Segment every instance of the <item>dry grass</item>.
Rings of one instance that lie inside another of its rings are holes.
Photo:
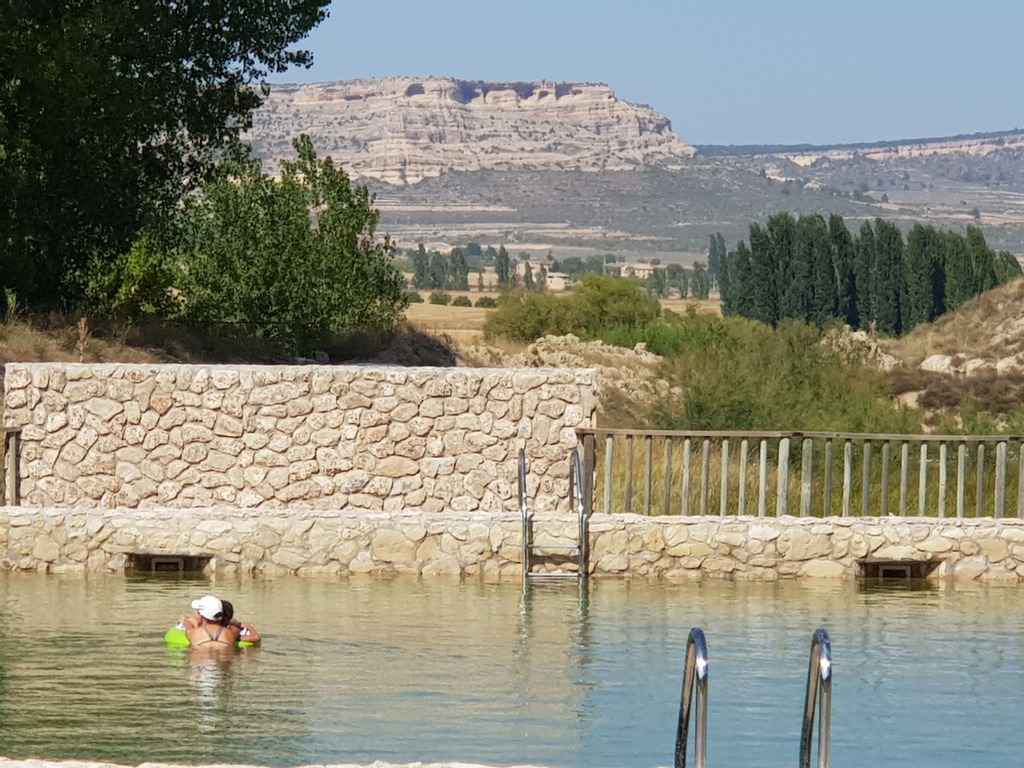
[[[436,305],[429,303],[430,291],[420,291],[425,302],[410,305],[406,313],[407,320],[412,327],[423,333],[436,334],[446,334],[457,341],[464,343],[482,343],[484,322],[493,309]],[[682,299],[664,299],[660,302],[663,309],[679,314],[685,314],[693,308],[699,313],[721,315],[721,302],[717,299],[698,300]],[[453,291],[448,293],[453,299],[458,296],[467,296],[474,304],[482,295],[496,297],[493,293],[482,293],[475,291]],[[564,296],[572,295],[567,292]]]
[[[409,326],[421,333],[438,337],[445,335],[461,345],[483,343],[483,329],[487,316],[493,310],[485,308],[436,305],[429,303],[429,293],[424,293],[425,302],[410,305],[406,312],[406,318]],[[450,292],[451,297],[463,295],[468,296],[474,303],[481,294],[474,292]]]
[[[0,324],[0,364],[11,362],[113,362],[144,363],[161,361],[161,356],[152,351],[130,344],[126,335],[106,329],[92,330],[83,318],[76,321],[53,317],[31,324],[21,320],[12,320]]]
[[[993,361],[1024,353],[1024,278],[1018,278],[1004,285],[974,297],[955,312],[944,315],[933,322],[919,326],[900,339],[887,340],[883,344],[884,349],[911,367],[915,367],[930,355],[939,354],[954,356],[959,355]]]
[[[955,312],[946,314],[932,323],[919,326],[902,338],[881,341],[880,346],[903,364],[889,373],[890,392],[901,397],[914,392],[914,401],[919,407],[937,412],[967,408],[977,408],[996,414],[1006,414],[1018,408],[1024,399],[1024,376],[1017,373],[997,373],[990,368],[969,376],[920,370],[919,365],[932,354],[950,356],[953,366],[962,365],[969,360],[981,360],[992,365],[1001,360],[1024,355],[1024,278],[1019,278],[973,298]]]
[[[743,454],[740,440],[730,440],[723,485],[723,441],[691,439],[688,472],[684,440],[674,439],[669,474],[665,439],[637,437],[630,441],[620,436],[615,438],[610,475],[606,463],[606,444],[599,440],[596,446],[593,511],[632,512],[642,514],[696,514],[758,515],[763,496],[766,516],[778,514],[778,440],[768,441],[766,483],[763,492],[759,481],[759,441],[750,439]],[[957,444],[948,443],[945,462],[947,475],[945,497],[940,499],[938,446],[930,445],[926,459],[925,499],[920,496],[921,453],[918,444],[909,443],[904,466],[901,442],[892,442],[886,466],[881,443],[873,444],[868,457],[867,500],[864,493],[864,444],[851,444],[849,487],[844,489],[844,445],[838,440],[834,446],[830,472],[825,462],[824,445],[818,440],[814,447],[811,481],[811,515],[861,515],[866,508],[869,515],[899,514],[918,515],[923,505],[925,516],[955,516],[959,490]],[[977,474],[979,457],[974,445],[964,453],[963,509],[965,517],[976,517],[978,500]],[[787,483],[788,515],[800,514],[802,492],[801,445],[795,440],[791,448]],[[983,474],[982,500],[983,514],[993,514],[996,495],[996,446],[987,444],[982,460]],[[1021,445],[1011,441],[1008,446],[1005,497],[1008,514],[1015,514],[1020,479],[1013,468],[1019,466]],[[887,475],[887,498],[883,509],[883,474]],[[826,505],[826,482],[831,484]]]
[[[683,315],[690,311],[691,307],[701,314],[708,314],[721,315],[721,303],[719,299],[715,298],[707,299],[664,299],[660,300],[661,305],[663,310],[674,312],[676,314]]]

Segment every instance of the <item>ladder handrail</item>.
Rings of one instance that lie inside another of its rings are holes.
[[[519,452],[518,473],[518,484],[520,508],[522,519],[522,556],[524,585],[530,570],[530,537],[531,527],[529,523],[529,511],[528,507],[526,475],[527,470],[525,448],[521,448]]]
[[[681,701],[676,740],[674,768],[685,768],[687,743],[691,706],[696,683],[696,713],[694,743],[694,768],[706,768],[708,681],[709,666],[706,640],[702,629],[694,626],[689,633],[686,650],[686,658]]]
[[[800,768],[811,768],[811,744],[813,737],[815,709],[817,704],[818,712],[818,768],[829,768],[830,764],[831,697],[832,687],[832,660],[830,638],[825,628],[817,628],[812,637],[801,738],[799,764]]]
[[[588,486],[583,481],[582,465],[579,450],[574,447],[571,453],[570,488],[571,494],[571,502],[575,503],[578,520],[578,538],[580,569],[580,579],[587,579],[589,566],[589,516],[588,511],[590,507],[589,500],[585,498],[585,490]]]

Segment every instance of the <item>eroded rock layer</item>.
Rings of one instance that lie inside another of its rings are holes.
[[[294,156],[291,140],[302,133],[310,135],[320,156],[329,155],[355,178],[370,177],[395,185],[412,184],[448,171],[547,169],[598,170],[626,170],[652,164],[672,164],[693,156],[695,149],[677,139],[668,120],[649,107],[622,101],[608,85],[587,83],[482,83],[443,78],[406,77],[299,85],[275,85],[263,107],[254,115],[254,125],[247,138],[259,154],[273,165],[280,159]]]

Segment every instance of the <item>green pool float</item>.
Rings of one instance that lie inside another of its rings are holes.
[[[188,637],[182,625],[178,624],[167,630],[164,637],[166,646],[170,648],[187,648],[191,645]],[[234,644],[238,648],[248,648],[257,647],[259,643],[240,639]]]

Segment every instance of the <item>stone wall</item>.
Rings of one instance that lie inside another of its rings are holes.
[[[594,426],[596,404],[594,371],[314,366],[81,365],[9,363],[5,375],[5,426],[21,428],[20,503],[33,507],[186,508],[213,506],[270,509],[294,505],[309,509],[388,511],[417,508],[425,513],[515,510],[518,506],[517,459],[520,447],[528,450],[531,505],[538,510],[568,509],[569,453],[576,444],[576,427]]]
[[[521,577],[522,524],[518,514],[393,512],[261,509],[150,509],[124,510],[0,507],[0,569],[62,573],[123,572],[141,554],[209,558],[209,570],[218,574],[326,576],[399,573],[474,576],[495,580]],[[933,563],[929,576],[946,579],[1019,582],[1024,576],[1024,520],[859,518],[654,517],[598,514],[590,518],[591,570],[594,576],[630,576],[681,579],[718,578],[760,580],[800,577],[851,578],[862,575],[865,562]],[[534,531],[536,543],[566,543],[574,540],[577,519],[569,513],[538,516]]]

